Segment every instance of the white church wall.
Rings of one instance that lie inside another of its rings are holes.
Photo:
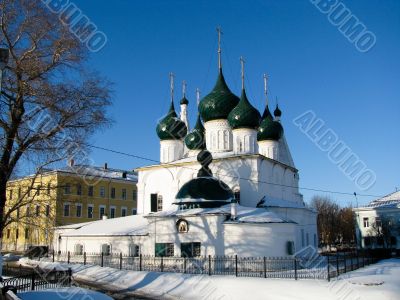
[[[287,223],[275,223],[258,225],[254,224],[238,224],[232,223],[224,225],[225,233],[225,255],[229,256],[236,255],[243,257],[274,257],[289,256],[287,249],[287,244],[290,240],[294,242],[297,234],[295,224]]]

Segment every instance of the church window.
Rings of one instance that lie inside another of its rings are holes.
[[[234,192],[234,197],[238,204],[240,204],[240,191],[239,189],[235,189]]]
[[[77,255],[83,255],[83,245],[81,244],[77,244],[75,245],[74,254]]]
[[[150,196],[151,212],[157,212],[157,194],[151,194]]]
[[[162,211],[163,207],[163,199],[162,195],[158,195],[157,198],[157,211]]]
[[[174,256],[174,244],[172,243],[156,243],[155,246],[155,256],[158,257],[170,257]]]
[[[224,144],[224,149],[228,149],[229,147],[229,133],[226,129],[224,132],[224,136],[223,140]]]
[[[109,256],[111,253],[111,245],[109,244],[102,244],[101,247],[101,251],[104,255]]]
[[[197,257],[201,255],[201,243],[199,242],[194,242],[190,243],[181,243],[181,256],[184,257]]]
[[[138,257],[140,253],[140,246],[136,244],[130,244],[129,247],[129,256],[132,257]]]

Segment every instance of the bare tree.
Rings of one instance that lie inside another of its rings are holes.
[[[10,207],[5,211],[7,195],[7,184],[18,166],[23,169],[22,163],[30,163],[36,166],[39,174],[45,166],[72,156],[83,158],[86,154],[85,140],[95,131],[111,123],[106,113],[111,101],[110,83],[88,68],[88,51],[69,30],[68,25],[61,22],[59,18],[45,7],[41,1],[21,0],[0,0],[0,47],[9,48],[10,60],[3,76],[3,87],[0,100],[0,234],[3,234],[4,225],[17,220],[11,215],[22,205],[27,205],[23,201],[24,197],[20,197],[17,204]],[[30,186],[27,192],[34,187]]]
[[[396,239],[400,234],[400,224],[399,220],[394,217],[388,216],[383,214],[383,215],[376,218],[375,222],[372,223],[370,228],[367,234],[376,242],[378,246],[382,246],[384,248],[390,248],[395,247],[397,243]]]
[[[317,225],[321,243],[327,246],[331,246],[337,244],[350,244],[354,242],[355,232],[355,224],[354,215],[351,207],[346,207],[342,208],[328,197],[320,196],[314,196],[311,201],[311,207],[317,211]]]

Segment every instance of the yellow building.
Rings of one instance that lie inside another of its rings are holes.
[[[6,212],[10,212],[8,218],[14,220],[3,229],[3,251],[23,251],[32,246],[51,246],[53,239],[53,230],[55,226],[59,226],[87,222],[105,218],[113,218],[136,214],[137,200],[137,177],[135,173],[122,170],[110,169],[106,163],[104,167],[97,167],[78,165],[71,165],[63,169],[45,170],[34,176],[29,176],[8,182]]]

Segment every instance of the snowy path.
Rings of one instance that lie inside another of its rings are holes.
[[[400,259],[390,259],[340,276],[338,280],[334,279],[330,282],[319,280],[298,280],[251,278],[224,276],[190,275],[186,274],[126,271],[96,266],[69,265],[74,272],[73,276],[76,281],[90,285],[122,295],[129,295],[144,296],[159,299],[253,299],[290,300],[294,299],[303,300],[359,300],[400,300]],[[42,268],[55,268],[60,269],[67,268],[68,264],[31,261],[24,261],[30,265],[38,265]]]

